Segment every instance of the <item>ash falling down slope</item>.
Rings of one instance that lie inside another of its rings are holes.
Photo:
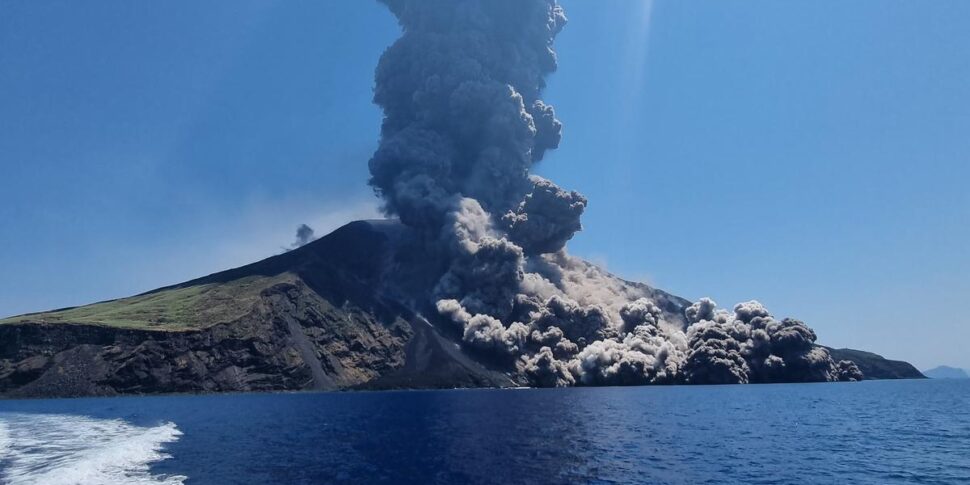
[[[862,376],[852,361],[834,362],[826,350],[814,345],[816,334],[799,320],[776,320],[756,301],[739,304],[730,312],[716,310],[714,302],[704,299],[686,309],[687,327],[666,320],[658,305],[648,298],[631,299],[630,294],[604,283],[600,274],[586,270],[565,252],[565,245],[581,227],[580,218],[588,202],[584,196],[529,173],[529,169],[560,143],[562,128],[553,108],[540,99],[546,75],[557,69],[553,41],[567,20],[556,0],[385,0],[403,28],[403,36],[384,54],[377,69],[375,100],[385,111],[380,147],[370,161],[371,184],[383,199],[385,212],[415,230],[443,272],[430,292],[436,310],[460,329],[463,343],[499,360],[504,359],[532,384],[548,386],[671,383],[725,383],[856,380]]]
[[[403,36],[383,54],[376,72],[375,101],[385,112],[378,149],[370,161],[371,182],[390,220],[355,222],[315,241],[310,227],[301,227],[292,250],[256,263],[129,298],[0,320],[0,396],[47,396],[316,389],[687,384],[835,381],[923,376],[907,364],[848,349],[830,350],[815,344],[816,334],[801,321],[775,318],[755,300],[723,310],[707,298],[694,303],[642,284],[625,281],[566,253],[565,245],[580,229],[587,198],[529,173],[560,142],[563,128],[552,107],[540,99],[545,77],[557,68],[552,42],[567,21],[556,0],[383,0],[403,26]],[[832,359],[832,355],[847,355],[859,362]]]

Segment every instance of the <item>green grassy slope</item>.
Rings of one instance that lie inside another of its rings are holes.
[[[141,295],[55,311],[18,316],[0,320],[0,324],[27,323],[87,324],[119,328],[176,331],[200,329],[236,320],[249,312],[257,301],[261,291],[278,283],[294,281],[299,277],[285,273],[277,276],[250,276],[224,283],[213,283],[171,288]]]
[[[355,302],[362,308],[373,308],[373,285],[379,274],[387,235],[401,230],[400,225],[389,221],[358,221],[346,225],[330,234],[300,248],[267,258],[261,261],[135,296],[77,307],[0,319],[0,325],[17,323],[94,325],[115,328],[169,331],[180,331],[206,328],[236,320],[251,311],[263,290],[280,283],[301,281],[326,300]]]

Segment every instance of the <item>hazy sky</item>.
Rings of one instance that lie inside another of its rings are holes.
[[[556,43],[561,63],[545,95],[565,124],[564,142],[537,171],[590,197],[584,231],[570,244],[571,250],[627,278],[642,280],[691,299],[709,295],[726,307],[751,298],[764,302],[776,315],[802,318],[818,332],[822,344],[866,349],[925,367],[942,364],[970,367],[970,317],[970,116],[970,1],[706,1],[562,0],[571,21]],[[0,2],[0,314],[9,315],[129,295],[269,256],[292,242],[297,225],[308,222],[321,234],[351,219],[375,216],[377,203],[366,186],[367,160],[376,145],[381,113],[370,103],[373,71],[380,54],[399,34],[391,15],[375,2],[360,0],[161,3],[117,1],[35,2]]]

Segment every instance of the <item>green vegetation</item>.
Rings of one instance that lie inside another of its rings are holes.
[[[295,275],[283,274],[275,277],[252,276],[225,283],[180,287],[137,296],[56,311],[18,316],[0,320],[0,324],[27,323],[84,324],[133,329],[174,331],[200,329],[236,320],[249,313],[257,302],[261,291],[273,285],[295,279]]]

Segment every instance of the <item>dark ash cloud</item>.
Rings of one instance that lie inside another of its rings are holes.
[[[289,247],[283,249],[296,249],[305,245],[315,240],[315,234],[313,229],[306,224],[302,224],[297,228],[294,242]]]
[[[756,300],[739,304],[729,313],[707,298],[675,312],[650,289],[630,284],[567,254],[566,245],[582,228],[581,217],[589,202],[583,195],[531,174],[532,167],[560,145],[563,129],[553,107],[541,99],[546,77],[558,67],[552,43],[567,21],[556,0],[382,0],[398,18],[403,34],[382,56],[376,71],[374,100],[384,111],[380,144],[369,163],[371,188],[383,199],[383,210],[413,230],[422,248],[422,268],[435,268],[430,288],[405,288],[399,294],[431,295],[430,301],[418,303],[454,325],[463,345],[507,363],[511,376],[534,386],[610,385],[853,380],[862,376],[851,363],[834,363],[809,327],[797,320],[777,320]]]

